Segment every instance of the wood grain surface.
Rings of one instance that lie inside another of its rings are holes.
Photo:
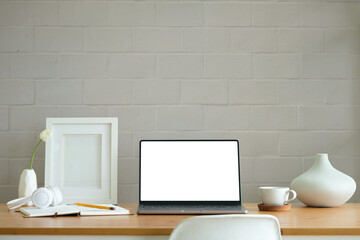
[[[9,212],[4,204],[0,204],[0,234],[46,235],[169,235],[175,226],[182,220],[193,215],[137,215],[105,216],[78,216],[30,218],[24,218],[20,212]],[[290,211],[281,212],[259,211],[256,203],[245,203],[244,206],[249,210],[249,214],[270,214],[277,217],[280,223],[281,229],[283,235],[360,235],[360,203],[351,203],[335,208],[310,208],[300,204],[293,204]],[[121,206],[129,209],[134,212],[138,204],[118,204]]]

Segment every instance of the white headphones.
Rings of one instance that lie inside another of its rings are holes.
[[[9,210],[12,210],[17,208],[31,201],[32,201],[34,205],[38,208],[44,208],[57,205],[61,203],[63,199],[61,192],[59,188],[55,186],[50,186],[46,188],[44,187],[39,188],[33,192],[32,196],[25,197],[12,200],[7,203]]]

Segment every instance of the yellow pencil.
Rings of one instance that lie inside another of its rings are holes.
[[[90,204],[80,203],[76,203],[77,206],[81,206],[95,208],[104,209],[111,210],[115,210],[115,207],[111,207],[96,205]]]

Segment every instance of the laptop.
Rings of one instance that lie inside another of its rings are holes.
[[[245,213],[248,211],[241,205],[240,167],[239,148],[238,140],[140,140],[139,203],[137,214],[218,214]]]

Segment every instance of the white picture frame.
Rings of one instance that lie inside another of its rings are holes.
[[[117,203],[117,165],[118,143],[118,118],[46,118],[46,128],[51,131],[51,138],[46,142],[45,159],[45,187],[50,186],[58,186],[62,192],[64,204],[80,202],[87,203]]]

